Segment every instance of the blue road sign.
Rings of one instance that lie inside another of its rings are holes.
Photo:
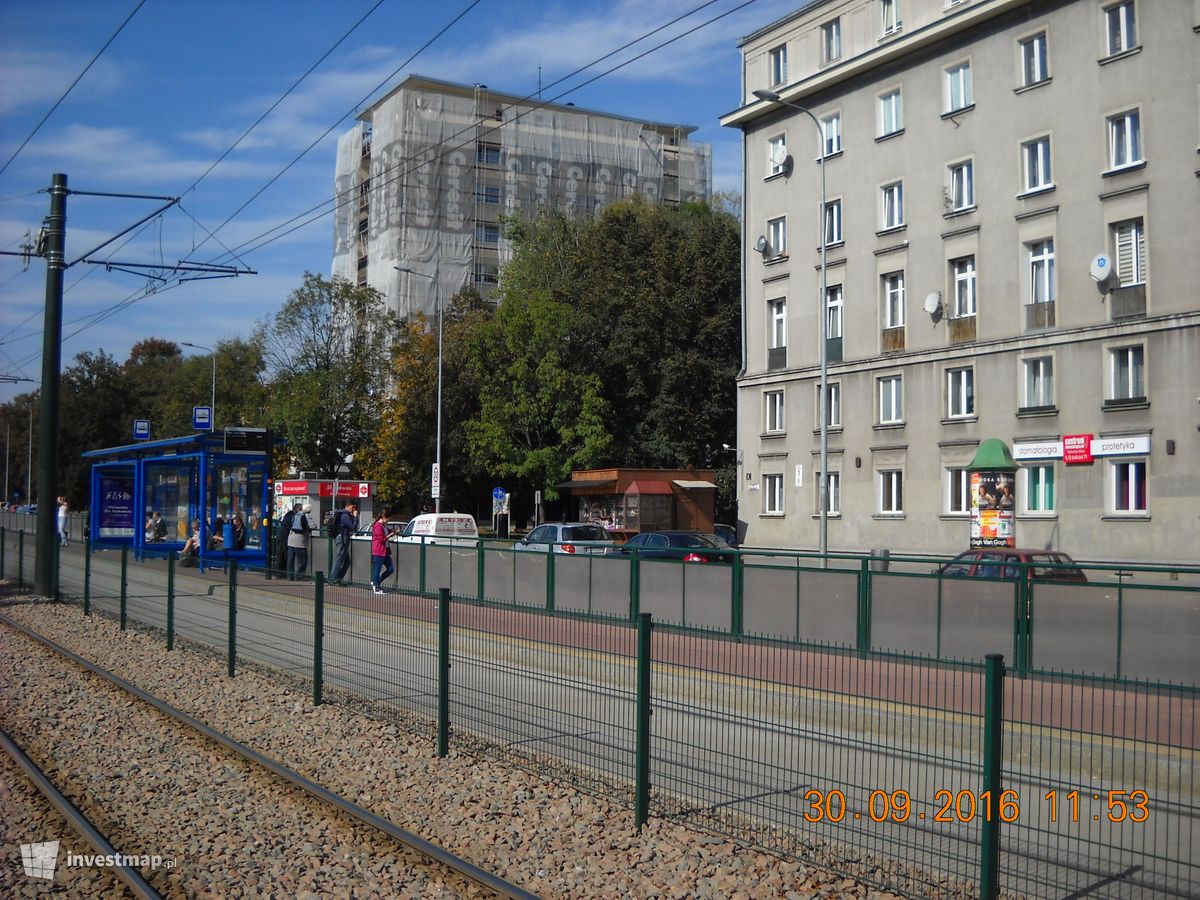
[[[133,436],[135,440],[149,440],[151,435],[151,425],[150,420],[142,419],[134,420],[133,427]]]
[[[494,500],[502,500],[505,494],[504,488],[497,486],[492,490],[492,496]]]
[[[193,429],[199,431],[211,431],[213,427],[212,418],[212,408],[208,406],[195,406],[193,409]]]

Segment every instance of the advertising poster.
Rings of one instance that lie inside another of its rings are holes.
[[[100,478],[100,495],[101,505],[99,521],[100,535],[104,537],[132,537],[134,532],[133,477],[112,475]]]
[[[971,504],[970,508],[971,522],[970,547],[975,548],[1016,547],[1015,524],[1015,473],[994,471],[970,472]]]

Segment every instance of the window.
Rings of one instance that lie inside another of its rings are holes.
[[[905,289],[903,271],[883,275],[883,312],[884,328],[896,328],[904,326],[905,322],[904,301]]]
[[[783,474],[765,474],[763,478],[763,499],[764,505],[763,510],[765,514],[782,515],[784,511],[783,502]]]
[[[826,337],[830,339],[841,338],[843,334],[843,285],[835,285],[827,286],[826,293],[827,321],[827,328]]]
[[[947,414],[949,418],[958,418],[969,417],[975,415],[974,404],[973,369],[969,367],[947,369]]]
[[[842,242],[842,205],[841,200],[835,200],[826,203],[825,210],[825,224],[824,231],[825,242],[827,246]]]
[[[961,318],[975,316],[977,312],[977,287],[975,257],[972,255],[951,261],[954,280],[954,318]]]
[[[490,223],[476,222],[476,243],[494,244],[498,243],[500,238],[500,226],[495,223]]]
[[[840,112],[831,114],[821,120],[822,131],[824,142],[824,151],[826,156],[832,155],[842,151],[842,140],[841,117]]]
[[[1022,152],[1024,176],[1024,191],[1032,191],[1052,186],[1050,147],[1050,136],[1043,136],[1022,144]]]
[[[1140,134],[1140,114],[1135,109],[1108,117],[1109,168],[1114,169],[1136,165],[1143,162]]]
[[[769,51],[769,56],[771,80],[771,86],[777,86],[786,83],[788,78],[787,53],[787,49],[786,44],[773,49]]]
[[[886,515],[902,514],[903,510],[903,473],[899,470],[881,470],[879,474],[879,513]]]
[[[1022,86],[1031,86],[1045,81],[1049,79],[1047,51],[1047,33],[1043,32],[1032,36],[1020,42],[1021,62],[1022,69],[1021,76]]]
[[[780,217],[768,221],[768,237],[770,253],[772,258],[777,258],[785,255],[787,250],[786,217]]]
[[[1029,302],[1033,304],[1053,302],[1055,298],[1054,243],[1052,239],[1036,241],[1027,245],[1029,264]]]
[[[1104,9],[1106,32],[1106,47],[1108,55],[1112,56],[1135,48],[1137,44],[1134,0],[1127,0]]]
[[[1056,509],[1055,486],[1055,469],[1052,463],[1037,465],[1030,465],[1021,470],[1024,482],[1021,492],[1023,511],[1027,513],[1053,513]]]
[[[902,107],[902,97],[901,92],[898,88],[879,97],[880,109],[880,137],[900,132],[903,128]]]
[[[967,514],[970,510],[969,472],[964,468],[947,468],[946,473],[946,513],[951,514]]]
[[[828,63],[840,59],[842,54],[840,18],[831,21],[822,26],[823,50],[823,62]]]
[[[884,230],[901,227],[904,223],[903,182],[897,182],[881,187],[881,228]]]
[[[827,483],[826,512],[830,515],[840,515],[841,511],[840,502],[840,472],[831,471],[828,475]],[[814,507],[819,515],[820,505],[820,472],[818,471],[814,480],[814,488],[815,492]]]
[[[953,211],[960,211],[975,207],[974,192],[973,161],[968,160],[953,164],[948,167],[950,204]]]
[[[947,113],[962,110],[973,105],[971,67],[969,62],[963,62],[945,69]]]
[[[1146,279],[1145,240],[1143,220],[1138,219],[1116,224],[1112,228],[1117,278],[1121,287],[1144,283]]]
[[[901,25],[899,4],[901,0],[880,0],[881,16],[881,32],[885,35],[890,34],[898,30]]]
[[[781,389],[776,391],[768,391],[764,393],[764,432],[782,432],[784,428],[784,393]]]
[[[879,424],[883,425],[899,423],[903,421],[903,402],[902,379],[900,375],[881,376],[878,380],[879,410]]]
[[[826,410],[827,414],[827,427],[832,428],[841,428],[841,399],[840,382],[828,382],[826,394],[827,400]],[[819,383],[817,388],[818,410],[819,408]]]
[[[1144,351],[1141,345],[1116,348],[1110,350],[1111,368],[1111,401],[1143,401],[1146,395],[1144,380]]]
[[[501,190],[499,186],[493,185],[482,185],[476,189],[476,198],[477,202],[488,204],[499,204],[501,200]]]
[[[1131,461],[1122,460],[1110,462],[1110,470],[1112,489],[1112,512],[1116,514],[1144,514],[1148,511],[1146,483],[1146,464],[1145,460]]]
[[[481,164],[498,166],[501,162],[501,147],[497,144],[486,143],[480,142],[477,146],[477,163]]]
[[[477,263],[474,270],[474,281],[479,284],[498,284],[498,266],[490,264]]]
[[[1049,356],[1023,360],[1024,388],[1021,406],[1028,408],[1040,408],[1054,406],[1053,375],[1053,359]]]
[[[781,298],[768,301],[769,323],[768,345],[770,349],[785,347],[787,343],[787,306],[786,299]]]
[[[781,134],[768,139],[768,150],[769,154],[768,165],[768,176],[776,175],[784,171],[784,162],[787,156],[786,134]]]

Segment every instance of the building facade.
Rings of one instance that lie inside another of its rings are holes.
[[[709,197],[712,161],[708,145],[689,142],[693,127],[648,122],[491,91],[484,85],[460,85],[412,75],[358,117],[358,124],[340,138],[336,166],[335,247],[332,274],[379,290],[402,318],[421,313],[432,318],[441,302],[471,284],[486,298],[495,288],[501,268],[512,256],[501,226],[501,216],[532,216],[540,206],[551,205],[575,217],[591,217],[615,200],[638,193],[655,202],[676,203]]]
[[[750,544],[818,548],[820,434],[828,440],[828,549],[950,553],[967,548],[971,499],[966,469],[982,439],[1001,438],[1017,460],[1017,544],[1063,550],[1077,558],[1196,562],[1200,555],[1200,107],[1200,1],[1174,0],[817,0],[743,40],[743,105],[721,121],[743,131],[745,178],[743,329],[744,363],[738,391],[739,509]],[[827,426],[819,422],[821,315],[826,316]]]

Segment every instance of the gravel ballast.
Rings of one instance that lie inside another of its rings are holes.
[[[160,636],[126,631],[102,616],[84,617],[78,607],[37,601],[3,606],[3,613],[251,747],[400,826],[541,897],[731,898],[888,897],[851,880],[655,818],[636,833],[631,810],[526,772],[454,752],[438,760],[431,739],[332,703],[314,707],[310,697],[250,669],[228,679],[223,660],[182,648],[167,653]],[[171,855],[178,861],[165,891],[175,896],[483,896],[479,886],[418,871],[399,846],[378,835],[375,852],[346,851],[365,829],[341,821],[334,826],[308,802],[286,799],[290,787],[263,788],[260,776],[237,771],[225,752],[201,738],[177,739],[178,730],[132,697],[89,710],[98,682],[69,663],[54,661],[15,631],[0,625],[0,721],[43,767],[52,759],[62,770],[50,774],[62,789],[61,775],[88,779],[83,790],[101,807],[109,802],[129,804],[115,815],[144,846],[135,852]],[[84,848],[61,821],[51,827],[40,797],[10,762],[0,769],[7,857],[0,875],[0,893],[35,896],[48,882],[31,892],[21,868],[18,843],[61,837],[79,852]],[[181,794],[138,787],[123,792],[123,776],[178,777],[180,767],[190,770]],[[70,896],[96,896],[107,882],[86,883],[84,869],[62,876],[55,883]],[[305,816],[281,822],[307,803]],[[116,769],[113,778],[86,774]]]

